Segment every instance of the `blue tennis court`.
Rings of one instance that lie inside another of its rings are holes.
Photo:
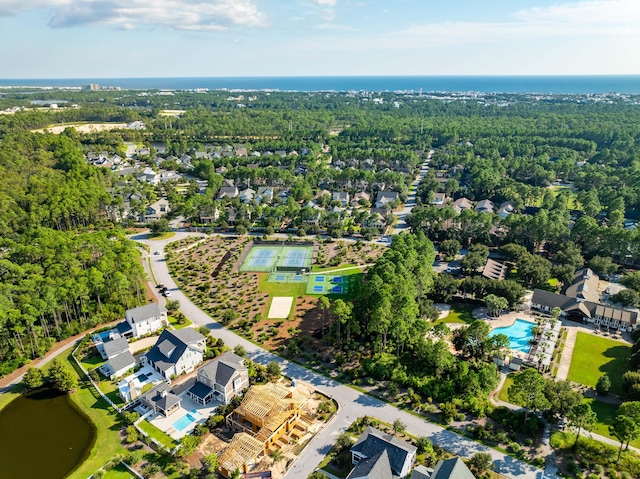
[[[301,275],[295,275],[292,277],[292,281],[295,282],[304,282],[305,278]]]
[[[313,292],[316,293],[322,293],[324,291],[324,287],[321,285],[315,285],[317,286],[313,286]]]
[[[343,277],[341,276],[337,276],[333,278],[333,282],[336,283],[342,283]]]
[[[316,282],[324,282],[324,276],[316,276],[315,279]]]
[[[275,281],[284,281],[285,279],[285,275],[275,275]]]
[[[331,290],[332,293],[342,293],[342,286],[333,286]]]

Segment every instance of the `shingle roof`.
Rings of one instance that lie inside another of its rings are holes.
[[[410,479],[430,479],[431,475],[433,471],[429,469],[422,465],[420,465],[413,469]]]
[[[439,461],[434,470],[433,474],[431,475],[431,479],[476,479],[463,461],[459,457]]]
[[[167,311],[164,307],[154,302],[152,302],[142,306],[127,310],[126,314],[131,320],[134,323],[140,322],[152,318],[160,316],[163,313]]]
[[[127,339],[123,338],[113,340],[103,343],[106,356],[110,358],[119,354],[125,351],[129,351]]]
[[[163,371],[165,371],[175,364],[183,354],[188,347],[196,342],[205,338],[196,331],[190,328],[184,328],[183,330],[173,331],[165,329],[161,334],[156,343],[146,354],[147,359]]]
[[[212,388],[200,382],[196,381],[193,386],[189,389],[189,393],[191,393],[196,396],[202,399],[206,398],[213,392]]]
[[[164,382],[153,388],[142,397],[147,401],[154,404],[165,412],[181,402],[181,398],[170,392],[169,385]]]
[[[347,477],[347,479],[392,479],[392,473],[387,450],[383,449],[372,457],[362,460],[358,463]]]
[[[128,351],[126,351],[108,360],[107,363],[114,372],[120,371],[125,368],[130,368],[135,366],[136,361],[133,355]]]
[[[388,454],[392,472],[397,475],[401,472],[408,455],[415,453],[418,448],[389,434],[386,434],[379,430],[368,426],[367,428],[350,450],[356,452],[368,458],[372,457],[384,449],[386,449]]]
[[[199,373],[210,379],[213,382],[225,386],[230,383],[235,374],[240,371],[245,371],[249,370],[243,365],[243,359],[239,356],[230,351],[228,351],[212,361],[206,364],[199,369]]]

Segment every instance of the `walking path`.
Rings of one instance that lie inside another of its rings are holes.
[[[331,270],[327,270],[312,272],[309,273],[309,275],[323,275],[327,274],[340,272],[355,269],[362,269],[375,265],[375,263],[369,263],[367,264],[361,265],[335,269]]]
[[[392,424],[397,418],[408,425],[407,432],[415,436],[424,436],[430,438],[434,444],[442,447],[455,454],[468,458],[476,452],[488,452],[493,457],[495,470],[509,477],[517,479],[541,479],[543,471],[508,455],[461,436],[438,425],[424,421],[409,413],[360,392],[350,387],[316,373],[294,363],[289,362],[271,353],[225,329],[222,325],[214,321],[194,304],[179,290],[170,274],[162,252],[165,245],[185,237],[187,233],[177,233],[175,237],[167,240],[154,241],[154,249],[160,250],[162,254],[151,256],[151,264],[157,281],[164,283],[172,292],[172,299],[180,300],[181,312],[196,325],[208,327],[216,337],[222,338],[226,345],[232,348],[241,344],[247,352],[249,358],[263,365],[273,361],[278,362],[286,376],[309,384],[322,393],[336,400],[339,405],[338,411],[330,422],[309,443],[285,475],[285,479],[303,479],[313,472],[335,443],[339,434],[348,428],[351,423],[359,417],[367,415]]]
[[[567,336],[565,340],[564,347],[561,354],[560,363],[558,367],[558,371],[556,377],[559,380],[566,380],[568,376],[573,352],[575,346],[577,335],[577,328],[573,327],[566,327],[567,332]]]

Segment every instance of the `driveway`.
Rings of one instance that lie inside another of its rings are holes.
[[[477,452],[489,452],[494,459],[495,470],[511,478],[524,479],[535,479],[543,477],[543,471],[498,451],[489,448],[445,429],[435,424],[427,422],[338,382],[283,359],[234,334],[213,320],[186,297],[178,288],[169,273],[162,250],[167,243],[183,238],[189,234],[180,232],[168,240],[152,241],[143,238],[139,241],[148,244],[153,243],[153,250],[161,250],[161,255],[151,255],[151,266],[156,280],[165,284],[172,292],[172,298],[180,301],[180,311],[196,325],[205,326],[212,330],[213,335],[220,338],[231,348],[241,344],[245,349],[249,358],[264,365],[277,360],[286,376],[312,385],[320,392],[336,400],[340,407],[333,419],[308,444],[284,477],[288,479],[303,479],[313,472],[334,444],[338,435],[360,416],[368,415],[389,423],[398,418],[405,423],[409,434],[428,437],[436,444],[457,455],[468,457]]]
[[[434,150],[430,150],[425,161],[422,164],[419,172],[410,186],[407,200],[403,207],[400,211],[394,213],[397,217],[396,225],[391,234],[395,235],[408,230],[410,229],[406,223],[406,218],[416,204],[416,197],[417,187],[424,178],[427,173]]]

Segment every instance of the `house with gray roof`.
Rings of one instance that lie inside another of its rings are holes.
[[[559,294],[537,289],[534,291],[531,302],[531,308],[547,313],[551,312],[556,307],[561,310],[561,316],[577,322],[592,323],[597,326],[629,332],[638,327],[638,312],[600,303],[597,289],[598,277],[587,267],[576,272],[573,281],[565,289],[563,294]]]
[[[445,460],[440,460],[436,465],[430,479],[476,479],[464,462],[458,457]]]
[[[191,372],[202,362],[206,345],[206,338],[198,332],[192,328],[186,328],[174,331],[165,329],[159,337],[155,345],[147,353],[144,357],[144,361],[148,364],[155,370],[168,380],[181,374]]]
[[[388,454],[386,449],[383,449],[372,457],[359,461],[347,477],[347,479],[391,479],[394,477],[392,473]]]
[[[382,209],[386,207],[386,205],[390,205],[396,202],[399,198],[399,193],[394,191],[379,191],[376,198],[375,205],[376,209]]]
[[[386,450],[393,476],[404,477],[408,475],[415,460],[417,449],[416,447],[390,434],[386,434],[379,430],[369,426],[363,433],[355,444],[351,447],[352,463],[355,465],[364,459],[372,458],[384,450]]]
[[[129,351],[128,342],[126,338],[120,337],[111,340],[95,344],[98,350],[104,359],[110,359],[116,356],[125,352]]]
[[[136,360],[127,348],[127,350],[111,358],[98,369],[103,375],[111,380],[122,376],[130,370],[134,368],[136,364]]]
[[[172,392],[168,383],[161,383],[139,397],[143,404],[154,411],[167,417],[176,411],[180,409],[181,403],[181,398]]]
[[[217,197],[218,201],[219,200],[226,198],[231,199],[236,197],[239,195],[239,191],[237,187],[235,186],[223,186],[219,189]]]
[[[206,404],[212,400],[215,399],[224,404],[228,404],[232,398],[249,386],[248,368],[244,364],[244,359],[232,352],[228,351],[213,360],[206,363],[198,369],[195,383],[188,392],[189,395],[193,400],[202,404]]]
[[[342,206],[344,207],[348,206],[350,197],[348,192],[344,191],[340,191],[338,192],[333,192],[332,195],[332,201],[340,201]]]
[[[154,301],[145,305],[127,310],[125,314],[125,321],[129,327],[123,326],[122,328],[118,324],[117,330],[124,336],[130,338],[137,338],[157,331],[164,327],[168,326],[167,309]]]
[[[475,208],[475,211],[481,213],[486,213],[493,214],[494,212],[494,205],[490,200],[486,199],[479,201]]]

